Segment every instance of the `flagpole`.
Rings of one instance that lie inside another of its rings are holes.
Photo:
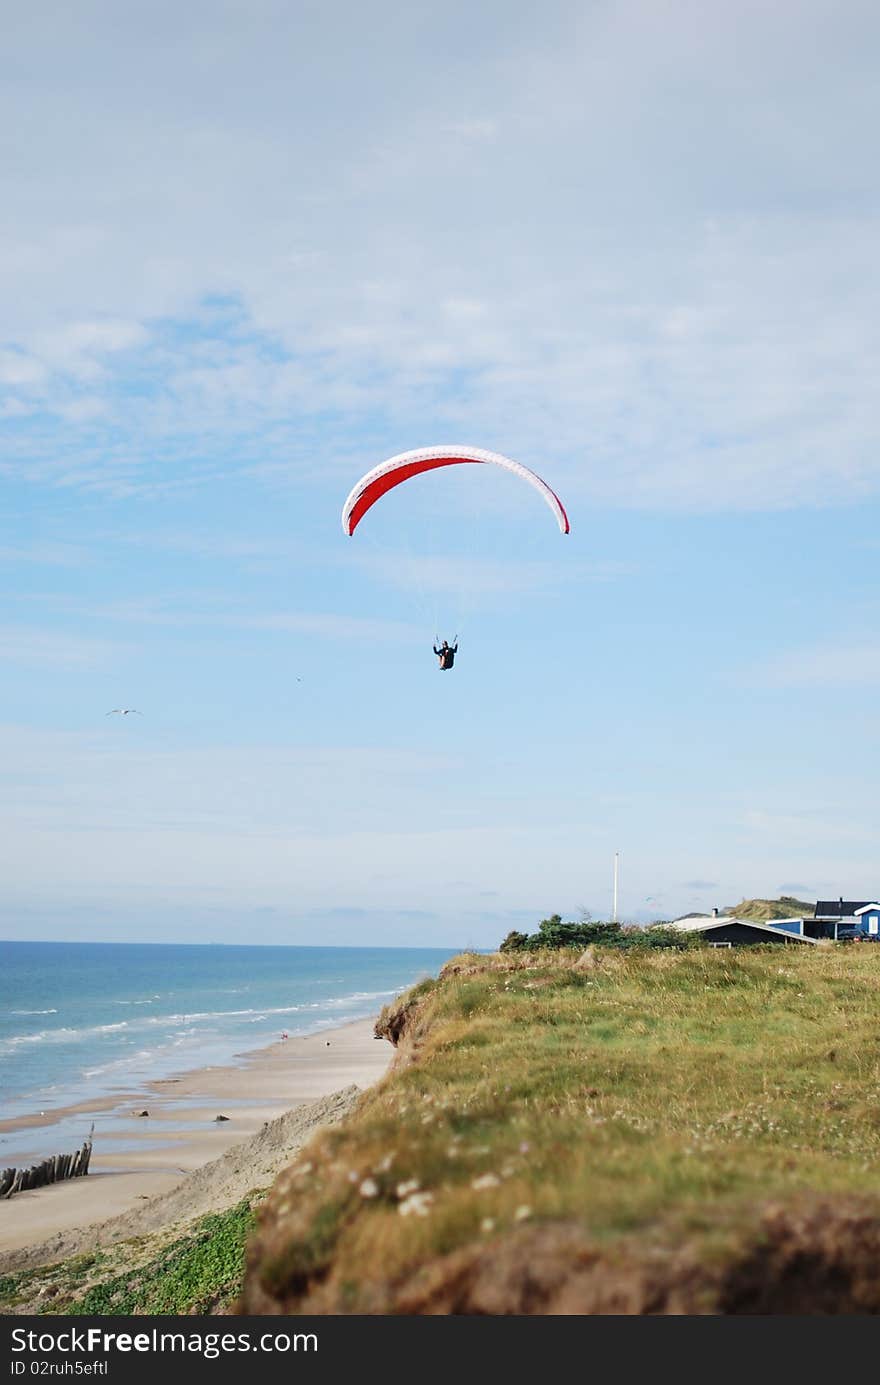
[[[614,858],[613,885],[613,901],[612,922],[617,922],[618,918],[618,892],[619,870],[619,853],[615,851]]]

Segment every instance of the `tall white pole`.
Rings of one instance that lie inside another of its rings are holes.
[[[617,922],[618,912],[618,890],[619,868],[619,853],[615,851],[614,858],[613,889],[613,901],[612,922]]]

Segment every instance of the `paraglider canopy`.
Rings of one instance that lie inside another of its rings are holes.
[[[350,537],[368,510],[388,491],[415,475],[447,466],[463,464],[494,464],[519,476],[538,491],[555,515],[561,532],[565,535],[571,531],[567,515],[559,498],[543,479],[523,465],[495,452],[459,445],[417,449],[396,455],[371,470],[360,479],[349,494],[342,511],[342,527]]]

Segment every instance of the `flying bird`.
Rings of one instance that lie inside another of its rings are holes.
[[[127,708],[123,709],[119,708],[120,709],[112,709],[104,715],[120,714],[124,716],[133,713],[140,715],[144,715],[137,709],[131,709]]]

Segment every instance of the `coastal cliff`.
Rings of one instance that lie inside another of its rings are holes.
[[[369,1314],[874,1313],[880,1311],[875,1265],[880,1248],[880,1198],[871,1175],[878,1156],[880,1073],[876,1047],[880,957],[875,949],[789,952],[756,949],[627,955],[601,951],[459,957],[381,1013],[375,1031],[397,1047],[395,1065],[343,1124],[322,1130],[278,1179],[258,1214],[237,1311],[248,1314]]]
[[[880,1198],[874,1176],[880,1151],[879,948],[779,949],[757,947],[742,950],[512,952],[457,958],[381,1011],[375,1033],[395,1045],[388,1075],[364,1090],[353,1086],[290,1111],[167,1194],[134,1209],[125,1217],[16,1252],[0,1268],[0,1314],[778,1314],[879,1313]]]

